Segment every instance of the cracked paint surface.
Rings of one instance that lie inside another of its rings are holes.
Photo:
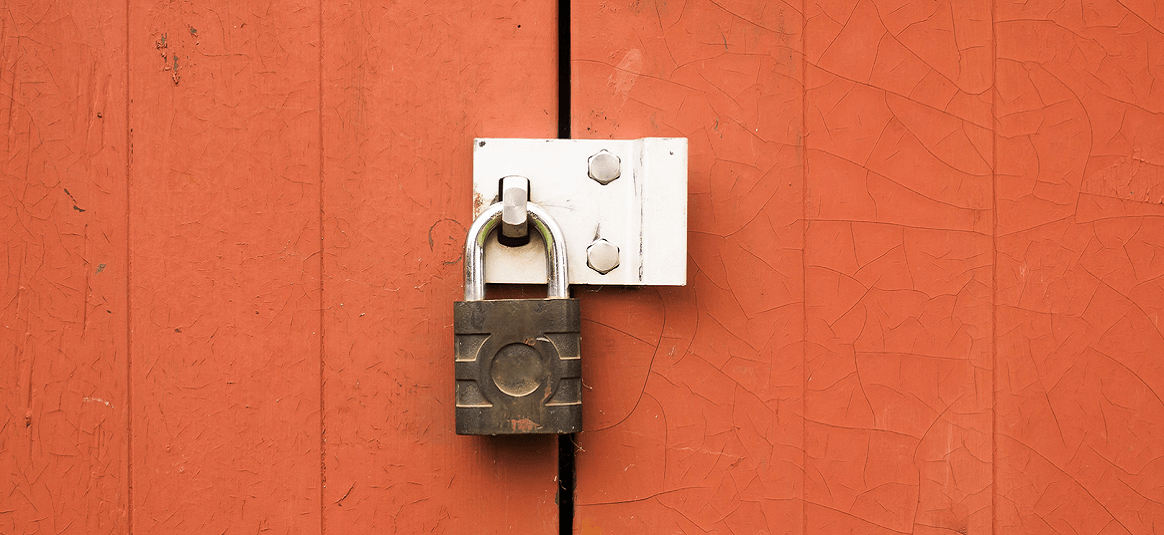
[[[801,8],[779,2],[719,4],[704,0],[682,2],[576,2],[573,7],[574,137],[684,136],[689,138],[689,255],[687,288],[576,290],[583,300],[584,432],[579,437],[575,529],[583,533],[703,532],[778,533],[802,530],[804,439],[804,337],[802,92]]]
[[[805,385],[806,451],[804,503],[807,533],[984,533],[991,529],[991,357],[992,195],[990,10],[988,1],[912,4],[861,1],[807,3],[806,46],[807,233],[805,251],[808,336]]]
[[[1164,296],[1164,92],[1164,11],[1148,2],[1103,2],[1072,6],[1040,1],[1024,3],[999,2],[997,16],[997,292],[996,523],[1001,533],[1156,533],[1164,530],[1164,337],[1161,330]]]
[[[125,86],[124,25],[103,26],[106,18],[125,19],[124,5],[88,10],[82,2],[43,3],[9,1],[0,13],[0,188],[0,380],[0,533],[124,533],[127,527],[126,460],[128,404],[126,392],[126,198],[123,178],[126,158]]]
[[[577,528],[584,534],[648,527],[679,532],[852,533],[1152,533],[1164,526],[1157,430],[1164,421],[1160,376],[1164,191],[1160,73],[1162,14],[1148,2],[1087,4],[962,2],[808,1],[801,4],[689,0],[685,2],[575,2],[574,117],[577,137],[687,136],[691,139],[690,286],[651,298],[608,292],[587,302],[586,368],[588,429],[579,439]],[[792,146],[803,165],[788,161],[767,142]],[[779,74],[789,78],[783,87],[763,78]],[[788,317],[771,318],[790,304]]]
[[[690,138],[689,286],[682,288],[583,288],[586,431],[579,436],[576,530],[582,533],[1154,533],[1164,529],[1164,360],[1164,86],[1164,12],[1147,0],[1063,2],[905,1],[581,0],[573,4],[573,134],[578,137],[684,136]],[[460,296],[460,249],[468,219],[472,136],[552,137],[556,127],[555,16],[551,3],[391,4],[296,2],[266,6],[133,0],[126,2],[9,2],[0,17],[0,163],[3,282],[0,293],[0,533],[556,532],[554,441],[543,438],[484,439],[453,436],[450,301]]]

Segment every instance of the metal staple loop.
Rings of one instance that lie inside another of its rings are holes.
[[[512,175],[501,178],[500,187],[501,202],[503,206],[501,224],[501,234],[508,238],[525,238],[528,233],[528,213],[527,204],[529,200],[530,180],[522,176]]]
[[[500,223],[504,206],[500,201],[488,207],[478,216],[469,229],[465,245],[464,264],[464,301],[484,300],[485,292],[484,252],[487,240]],[[545,245],[548,291],[548,298],[569,298],[568,287],[569,282],[566,246],[563,232],[546,210],[534,202],[527,202],[526,207],[529,220],[542,238]]]

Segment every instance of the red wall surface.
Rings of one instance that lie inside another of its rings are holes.
[[[1151,534],[1164,529],[1164,83],[1164,10],[1147,1],[885,1],[574,0],[570,9],[571,124],[575,138],[682,136],[690,140],[688,286],[679,288],[574,288],[583,308],[586,431],[578,436],[574,533]],[[229,2],[0,1],[0,244],[0,533],[558,533],[557,452],[554,437],[495,439],[453,435],[451,302],[460,297],[461,247],[469,217],[472,137],[554,137],[559,123],[557,9],[551,2]]]

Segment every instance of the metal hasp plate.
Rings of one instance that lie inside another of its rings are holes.
[[[568,256],[570,284],[639,285],[686,285],[687,258],[687,138],[647,138],[628,140],[478,138],[474,141],[473,218],[499,199],[499,179],[513,174],[529,178],[529,201],[539,203],[558,222],[564,232]],[[485,275],[487,283],[514,283],[541,284],[546,282],[544,248],[535,232],[526,246],[508,247],[491,240],[486,247]]]

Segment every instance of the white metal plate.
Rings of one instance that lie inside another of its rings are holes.
[[[543,206],[564,230],[571,284],[636,285],[685,285],[687,241],[687,140],[683,138],[646,138],[629,140],[543,139],[478,138],[474,141],[473,217],[498,200],[498,181],[506,175],[521,175],[530,179],[530,200]],[[491,238],[486,248],[485,263],[486,283],[546,283],[545,258],[541,239],[535,233],[528,246],[507,248]],[[619,246],[619,266],[603,275],[588,267],[586,249],[595,238],[603,238]],[[588,157],[604,149],[621,159],[621,176],[604,186],[588,176]]]

